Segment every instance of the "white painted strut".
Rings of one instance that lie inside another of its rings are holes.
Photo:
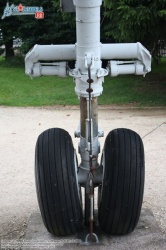
[[[35,75],[34,70],[34,68],[42,66],[38,64],[37,65],[35,64],[41,61],[48,61],[52,62],[63,61],[75,60],[75,45],[36,45],[26,54],[25,61],[25,72],[27,75],[34,76],[42,76],[40,75]],[[53,66],[52,71],[52,75],[56,75]]]
[[[104,76],[108,74],[107,70],[101,69],[101,55],[100,32],[100,7],[102,3],[102,0],[73,0],[74,4],[76,7],[76,29],[77,33],[76,54],[76,69],[69,74],[74,77],[76,86],[75,91],[78,96],[88,97],[87,88],[88,90],[88,85],[87,81],[88,77],[88,65],[92,64],[91,65],[91,76],[94,81],[91,86],[93,90],[92,97],[101,95],[103,90],[102,83],[104,80]]]
[[[136,59],[140,62],[134,62],[137,66],[142,64],[142,72],[135,67],[135,70],[129,70],[131,67],[131,65],[128,67],[125,62],[123,62],[123,68],[119,66],[115,68],[113,65],[118,65],[122,64],[121,62],[111,61],[109,66],[112,66],[112,68],[109,67],[109,72],[110,76],[116,76],[120,74],[137,74],[138,71],[140,75],[144,75],[151,71],[151,56],[149,52],[143,45],[139,43],[135,43],[107,44],[100,44],[101,48],[101,59],[107,60],[114,59]],[[72,45],[35,45],[32,50],[28,52],[25,58],[25,72],[27,75],[34,76],[48,75],[44,73],[46,69],[42,70],[44,74],[35,74],[37,67],[39,67],[38,71],[42,71],[41,70],[42,65],[38,62],[45,61],[56,62],[61,60],[64,61],[76,60],[76,45],[78,50],[79,46],[74,44]],[[71,70],[70,75],[74,77],[81,77],[79,69],[76,69],[72,71]],[[50,67],[49,71],[49,75],[53,75],[57,75],[55,67]],[[98,75],[101,70],[101,75],[105,74],[107,73],[101,69],[98,71]],[[94,55],[92,55],[93,63],[94,61]],[[86,68],[86,63],[82,66]],[[133,62],[130,60],[129,64]],[[86,61],[86,55],[84,59]],[[81,60],[81,56],[79,59]]]
[[[42,76],[47,76],[56,75],[62,77],[66,77],[67,75],[67,63],[65,62],[58,62],[54,63],[35,63],[33,68],[33,72],[32,72],[35,77]]]
[[[101,58],[104,59],[138,59],[143,66],[143,70],[142,74],[145,74],[151,71],[151,56],[149,52],[141,43],[137,42],[138,43],[129,43],[111,44],[102,44],[101,54]],[[127,74],[128,70],[126,70],[126,73],[123,70],[124,74]]]
[[[110,76],[115,76],[123,74],[129,74],[144,75],[151,71],[151,56],[148,50],[144,46],[139,43],[102,44],[100,42],[100,5],[102,4],[102,0],[73,0],[74,4],[76,7],[76,17],[77,39],[76,44],[68,45],[35,45],[32,50],[28,52],[25,58],[25,70],[26,74],[32,76],[53,75],[66,76],[67,72],[67,65],[64,61],[76,60],[76,66],[74,70],[70,70],[69,73],[75,80],[76,85],[75,89],[77,96],[88,97],[86,90],[88,87],[87,79],[88,73],[88,65],[91,64],[91,72],[93,81],[92,86],[93,90],[92,97],[101,95],[103,89],[102,84],[105,76],[109,73]],[[110,60],[107,69],[101,69],[101,59]],[[116,59],[123,60],[125,59],[132,60],[127,63],[124,61],[112,61]],[[45,62],[49,62],[49,65],[46,65]]]
[[[144,65],[139,61],[110,61],[108,65],[108,69],[110,76],[114,77],[120,75],[132,74],[139,75],[143,75],[147,74],[145,72]]]

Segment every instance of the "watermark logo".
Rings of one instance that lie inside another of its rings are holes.
[[[37,240],[39,239],[33,240],[21,240],[23,241],[15,240],[1,240],[0,242],[1,248],[2,250],[11,249],[21,249],[23,246],[23,249],[31,250],[38,249],[53,249],[61,247],[63,247],[67,244],[68,245],[72,244],[76,246],[80,245],[83,242],[79,239],[75,239],[70,238],[72,239],[59,239],[41,240]]]
[[[38,19],[43,19],[44,17],[44,12],[36,12],[35,14],[35,18]]]
[[[30,15],[35,15],[35,18],[39,19],[43,19],[44,18],[44,14],[43,7],[33,6],[23,6],[21,3],[17,6],[16,7],[13,3],[10,7],[8,2],[6,6],[7,7],[5,7],[3,15],[1,19],[4,19],[6,17],[13,16]]]
[[[22,12],[25,6],[24,6],[20,3],[18,7],[17,6],[18,12]]]

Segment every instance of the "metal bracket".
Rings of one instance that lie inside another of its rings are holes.
[[[84,244],[87,245],[91,244],[92,242],[92,238],[96,239],[95,240],[95,243],[98,244],[99,244],[99,240],[97,235],[94,233],[92,233],[91,241],[89,241],[90,235],[91,234],[87,234],[85,240]]]
[[[85,62],[85,68],[88,68],[90,66],[92,70],[94,67],[94,54],[87,53],[86,55],[85,53],[85,60],[84,58]]]
[[[97,76],[98,78],[103,77],[108,75],[108,70],[106,69],[100,68],[97,72]]]

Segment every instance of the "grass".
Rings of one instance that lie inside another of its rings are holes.
[[[4,58],[0,57],[0,105],[11,106],[33,106],[56,105],[76,105],[80,103],[74,91],[75,86],[71,77],[63,78],[49,76],[51,77],[42,77],[30,79],[24,72],[24,67],[22,59],[18,58],[14,58],[10,61],[5,61]],[[99,104],[105,105],[114,104],[131,104],[137,106],[166,106],[166,58],[161,60],[160,65],[153,65],[152,70],[144,79],[142,76],[119,76],[114,78],[106,77],[103,86],[104,89],[103,94],[99,99]]]

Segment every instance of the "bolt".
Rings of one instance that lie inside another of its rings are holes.
[[[93,83],[94,82],[93,79],[88,79],[87,82],[89,83]]]
[[[88,88],[86,91],[86,92],[91,93],[93,92],[93,89],[92,88]]]

